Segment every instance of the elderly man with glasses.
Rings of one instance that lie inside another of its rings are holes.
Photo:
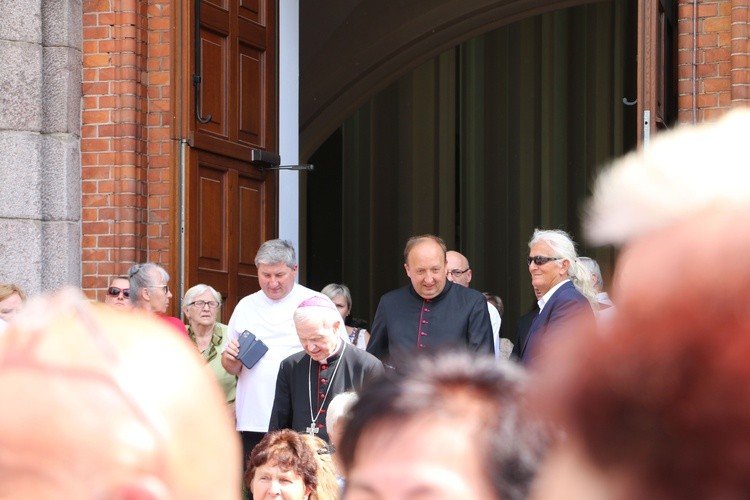
[[[155,315],[172,326],[182,334],[187,334],[185,324],[178,318],[166,315],[170,300],[173,296],[168,285],[170,277],[165,269],[155,263],[146,263],[132,265],[128,272],[129,284],[129,295],[134,308]]]
[[[451,250],[446,253],[447,271],[447,279],[452,282],[468,288],[473,277],[471,268],[468,259],[462,254],[456,251]],[[500,337],[499,333],[501,324],[501,317],[497,307],[492,304],[488,300],[487,305],[492,327],[493,337],[493,347],[496,359],[500,359],[501,355],[500,344]]]
[[[489,355],[493,353],[493,335],[486,299],[482,293],[450,282],[447,278],[446,246],[442,239],[434,235],[420,235],[408,239],[404,252],[404,268],[411,284],[387,293],[380,300],[372,326],[372,334],[366,350],[379,358],[384,364],[399,371],[411,362],[416,352],[450,348],[475,352]]]

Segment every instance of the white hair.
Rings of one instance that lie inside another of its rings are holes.
[[[560,229],[550,230],[545,230],[536,228],[528,245],[530,249],[535,243],[544,242],[555,252],[554,256],[569,261],[567,276],[571,281],[577,290],[583,295],[593,304],[596,292],[591,274],[583,264],[578,261],[578,257],[572,237],[566,232]],[[558,260],[551,264],[560,267],[562,266],[562,261]]]
[[[352,408],[359,398],[357,392],[345,392],[337,395],[332,399],[326,411],[326,428],[329,434],[336,424],[342,417],[347,421]]]
[[[671,223],[709,209],[721,208],[740,209],[750,204],[750,156],[748,148],[750,133],[750,110],[736,108],[718,121],[697,126],[682,126],[675,130],[658,134],[648,146],[613,163],[599,175],[586,211],[585,229],[588,240],[594,244],[622,244],[633,237],[665,227]]]
[[[340,337],[348,341],[348,337],[344,321],[334,304],[325,296],[319,296],[319,300],[327,302],[331,304],[311,305],[300,304],[293,314],[293,320],[295,325],[305,323],[316,323],[321,324],[325,330],[332,326],[338,321],[339,325],[336,334]]]

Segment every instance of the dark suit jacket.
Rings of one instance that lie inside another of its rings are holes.
[[[571,281],[567,281],[555,291],[540,313],[534,318],[529,329],[528,334],[524,340],[519,339],[520,347],[520,359],[523,365],[527,365],[533,357],[537,348],[549,330],[553,327],[559,328],[566,322],[581,316],[590,318],[594,322],[594,315],[589,302],[575,287]]]
[[[515,361],[520,361],[521,347],[525,344],[531,324],[538,314],[539,312],[539,307],[535,302],[533,308],[528,312],[519,318],[516,324],[516,335],[511,355],[511,359]]]

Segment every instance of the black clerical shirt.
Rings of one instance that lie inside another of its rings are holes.
[[[486,299],[482,293],[447,281],[444,290],[433,299],[425,299],[418,295],[411,285],[394,290],[383,295],[378,306],[373,323],[367,350],[385,363],[393,366],[397,369],[410,361],[415,352],[448,347],[456,347],[483,354],[493,354],[493,334]]]
[[[269,424],[269,431],[285,428],[290,428],[300,432],[306,432],[312,427],[317,436],[329,442],[325,426],[326,410],[331,400],[339,393],[359,390],[365,383],[383,373],[384,369],[381,362],[373,356],[346,342],[342,339],[336,353],[328,358],[324,364],[315,361],[304,351],[291,355],[281,362],[277,380],[275,396]]]

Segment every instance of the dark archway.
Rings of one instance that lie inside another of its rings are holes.
[[[507,333],[512,336],[514,319],[527,310],[533,298],[525,265],[526,243],[534,227],[564,228],[580,242],[579,203],[586,198],[592,176],[603,163],[635,145],[635,107],[623,105],[623,98],[635,96],[636,8],[629,0],[589,2],[507,23],[438,54],[395,78],[342,121],[309,159],[319,168],[305,179],[306,213],[305,283],[317,289],[332,281],[348,283],[354,295],[354,315],[371,319],[381,294],[405,282],[401,261],[402,244],[410,235],[429,232],[441,235],[449,246],[469,256],[474,274],[473,287],[499,294],[506,300]],[[594,254],[582,248],[606,267],[614,258],[608,251]]]
[[[360,106],[397,79],[427,60],[456,45],[501,26],[536,15],[578,5],[590,3],[596,0],[358,0],[321,0],[313,2],[301,2],[300,47],[300,158],[304,161]]]

